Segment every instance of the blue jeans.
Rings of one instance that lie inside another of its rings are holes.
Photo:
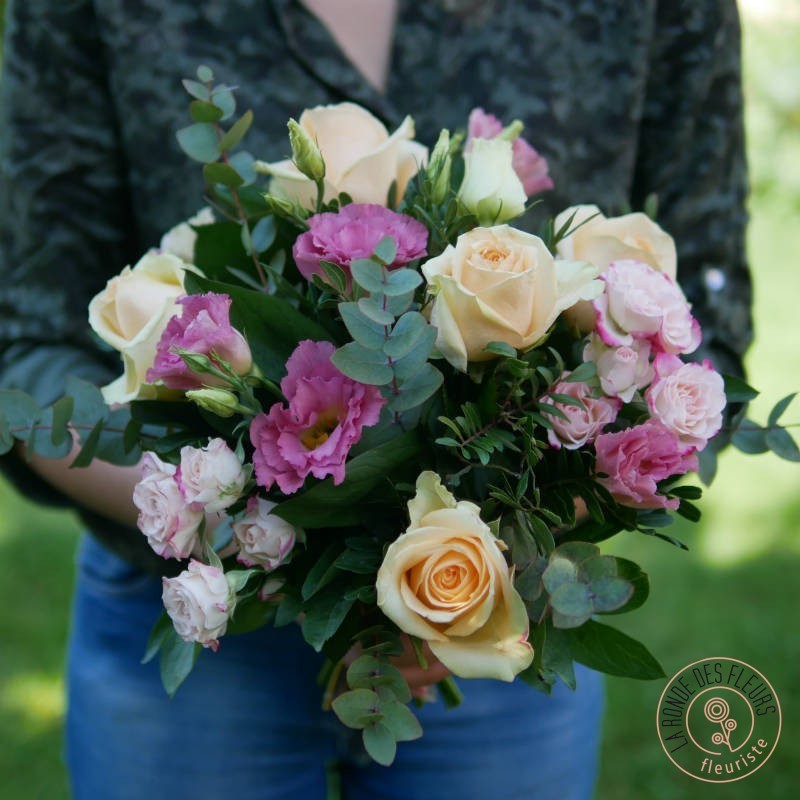
[[[161,686],[157,663],[139,664],[150,629],[161,610],[159,581],[116,557],[90,537],[85,537],[79,552],[78,575],[69,657],[67,757],[75,800],[214,800],[237,797],[259,800],[325,800],[327,762],[339,761],[344,800],[435,800],[449,796],[471,799],[586,800],[593,792],[603,698],[601,676],[579,667],[577,693],[558,685],[550,699],[518,681],[511,684],[487,680],[459,681],[465,698],[459,709],[447,710],[437,701],[417,710],[424,729],[423,739],[398,745],[396,762],[388,769],[367,761],[360,747],[360,734],[344,729],[332,714],[320,710],[320,692],[315,681],[322,660],[304,642],[296,625],[223,638],[218,653],[203,652],[190,676],[171,701]]]

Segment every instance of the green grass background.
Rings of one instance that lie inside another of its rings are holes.
[[[652,593],[646,606],[633,614],[617,618],[614,623],[646,642],[670,675],[692,661],[715,655],[743,659],[763,672],[777,691],[783,711],[783,734],[775,754],[756,774],[733,784],[711,785],[688,778],[667,760],[656,737],[656,705],[664,683],[608,679],[608,702],[597,800],[667,800],[689,798],[795,798],[800,780],[800,692],[800,637],[796,604],[800,586],[800,468],[767,456],[753,458],[730,452],[722,456],[718,480],[703,502],[704,516],[699,526],[680,525],[672,530],[692,548],[688,553],[630,533],[613,539],[609,551],[633,558],[652,575]],[[0,482],[0,794],[5,800],[60,799],[69,797],[61,757],[64,714],[63,671],[72,576],[72,559],[80,527],[71,514],[34,506]],[[748,358],[750,380],[764,395],[753,404],[752,415],[762,423],[773,401],[800,387],[800,337],[797,333],[800,272],[800,0],[761,0],[745,4],[745,49],[748,136],[752,178],[751,225],[748,248],[755,282],[757,338]],[[800,400],[787,412],[787,418],[800,422]],[[763,16],[764,10],[775,9],[777,16]]]

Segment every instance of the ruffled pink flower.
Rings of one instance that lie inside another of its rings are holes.
[[[657,492],[659,481],[697,469],[698,463],[694,448],[681,442],[677,435],[658,421],[650,418],[646,423],[619,432],[602,434],[595,440],[596,460],[596,470],[608,477],[598,477],[598,482],[607,489],[620,504],[636,508],[677,508],[680,501],[676,498],[669,499]]]
[[[657,356],[654,362],[656,378],[645,394],[652,416],[676,433],[684,444],[703,450],[708,442],[721,429],[726,401],[723,378],[713,368],[710,361],[706,360],[700,364],[682,362],[678,357],[662,353]]]
[[[412,218],[379,205],[354,203],[345,206],[337,212],[324,212],[308,218],[309,230],[298,237],[293,248],[293,256],[299,270],[306,279],[311,280],[313,274],[322,274],[321,260],[333,262],[343,269],[349,277],[351,261],[369,257],[383,238],[389,236],[394,239],[398,253],[389,268],[397,268],[426,255],[428,232],[424,225]]]
[[[547,432],[550,445],[555,448],[577,449],[594,440],[601,432],[605,425],[614,422],[623,402],[617,398],[603,397],[593,397],[591,387],[583,382],[569,382],[564,379],[571,373],[565,372],[560,381],[550,388],[550,393],[542,398],[541,402],[552,405],[566,415],[567,419],[554,415],[547,415],[554,427]],[[571,397],[581,403],[583,407],[554,401],[549,394],[558,394]]]
[[[649,340],[656,350],[674,354],[693,352],[700,345],[701,333],[699,323],[691,314],[691,308],[679,286],[666,274],[653,269],[645,263],[633,260],[621,260],[612,263],[600,278],[606,285],[603,294],[593,301],[596,317],[596,331],[604,343],[610,346],[631,346],[636,338]]]
[[[546,159],[535,150],[528,141],[521,137],[517,137],[512,143],[512,165],[523,186],[525,192],[528,197],[543,191],[552,189],[554,184],[548,173],[548,165]],[[495,116],[487,113],[481,108],[475,108],[470,114],[468,122],[468,135],[464,150],[468,153],[471,148],[473,138],[492,139],[499,135],[504,127],[501,121]]]
[[[171,318],[157,346],[154,364],[147,372],[146,379],[149,384],[161,380],[168,388],[181,389],[198,389],[205,385],[218,385],[221,380],[208,373],[196,373],[189,369],[177,350],[208,356],[213,361],[227,361],[237,374],[243,375],[250,371],[252,363],[250,348],[242,335],[231,326],[229,316],[231,298],[224,294],[207,293],[200,295],[184,295],[176,301],[183,307],[181,315]]]
[[[362,384],[342,374],[329,360],[335,349],[330,342],[301,341],[287,362],[287,376],[281,381],[281,388],[288,401],[288,408],[279,403],[274,404],[269,411],[254,418],[250,427],[250,437],[255,450],[253,458],[257,483],[269,490],[276,482],[283,493],[290,494],[300,489],[309,473],[320,479],[332,474],[335,485],[341,484],[345,476],[345,463],[349,450],[361,437],[362,429],[377,423],[384,400],[377,387]]]

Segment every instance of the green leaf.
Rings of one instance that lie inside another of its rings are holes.
[[[771,427],[777,424],[780,418],[794,398],[797,394],[797,391],[788,395],[776,403],[768,416],[767,427]]]
[[[580,541],[571,541],[561,545],[555,550],[555,555],[569,560],[575,564],[578,564],[592,558],[597,557],[600,553],[599,548],[595,545],[591,543]]]
[[[28,436],[32,425],[36,424],[43,412],[39,406],[30,395],[18,390],[0,390],[0,414],[10,435],[17,439],[24,441]]]
[[[375,294],[382,294],[386,284],[384,268],[378,263],[371,259],[356,259],[351,262],[350,269],[352,277],[356,284],[366,291]]]
[[[53,445],[57,446],[61,445],[68,440],[72,441],[68,427],[67,427],[74,409],[74,401],[72,397],[68,395],[64,395],[52,405],[52,422],[51,441]]]
[[[708,486],[712,483],[717,471],[718,460],[716,451],[711,447],[707,447],[698,454],[698,461],[699,465],[698,474],[700,479],[704,485]]]
[[[570,372],[570,375],[563,379],[567,382],[586,382],[597,376],[596,363],[589,361],[581,364]]]
[[[347,462],[345,480],[338,486],[334,486],[332,478],[328,478],[305,492],[294,496],[275,507],[272,512],[291,523],[304,528],[339,527],[359,523],[360,519],[358,504],[365,498],[382,482],[387,480],[398,467],[417,458],[421,448],[420,434],[416,431],[409,431],[363,453]]]
[[[426,361],[432,351],[437,335],[437,331],[435,327],[427,325],[410,351],[403,357],[394,361],[392,369],[397,380],[402,383],[408,380],[420,370],[420,365]]]
[[[584,625],[569,631],[570,642],[574,659],[593,669],[613,675],[644,680],[650,680],[666,677],[662,667],[643,645],[615,628],[591,620]]]
[[[374,722],[364,728],[362,735],[364,746],[368,754],[378,763],[384,766],[391,766],[396,754],[396,740],[389,728],[382,722]]]
[[[357,342],[350,342],[337,350],[331,357],[331,362],[343,373],[354,380],[366,384],[380,386],[391,383],[394,377],[393,371],[386,363],[386,358],[381,351],[370,350]]]
[[[737,377],[729,375],[723,375],[726,398],[728,403],[741,402],[747,402],[758,396],[759,392],[749,385],[743,380]]]
[[[783,459],[794,462],[800,462],[800,450],[795,442],[787,430],[783,428],[773,428],[767,432],[766,438],[766,442],[773,453]]]
[[[223,120],[227,120],[235,113],[236,107],[236,103],[235,96],[233,91],[234,87],[230,87],[223,85],[218,85],[213,91],[210,100],[223,110]]]
[[[355,602],[356,597],[343,594],[341,585],[331,584],[316,594],[311,600],[307,602],[305,615],[301,624],[301,630],[306,641],[319,653],[323,646],[337,631]]]
[[[381,710],[384,716],[383,723],[390,731],[397,742],[411,741],[420,738],[424,732],[418,720],[409,707],[401,702],[382,701]]]
[[[633,591],[627,602],[617,609],[602,613],[617,614],[631,611],[643,605],[649,595],[649,579],[647,574],[634,562],[624,558],[612,557],[616,562],[618,576],[626,580],[633,587]]]
[[[400,297],[414,291],[423,281],[422,275],[414,270],[402,268],[390,271],[386,277],[386,282],[382,289],[382,293],[391,297]]]
[[[259,219],[255,224],[251,230],[251,236],[254,252],[261,253],[270,248],[276,238],[276,222],[273,216],[267,215]]]
[[[620,608],[626,604],[633,594],[634,590],[633,585],[623,578],[612,576],[607,576],[594,579],[590,582],[589,587],[593,609],[595,613],[607,613]]]
[[[747,454],[760,454],[768,451],[769,447],[766,441],[766,430],[753,421],[748,419],[744,419],[733,433],[731,443],[738,449]]]
[[[554,627],[551,620],[546,620],[545,625],[545,634],[542,647],[542,665],[544,669],[557,675],[573,691],[576,687],[571,646],[569,634],[564,630]]]
[[[200,644],[183,641],[174,630],[167,634],[162,642],[160,650],[160,672],[163,685],[169,696],[173,696],[191,671],[202,647]]]
[[[254,267],[252,259],[245,251],[242,245],[240,236],[241,226],[238,222],[226,221],[198,227],[197,234],[194,263],[205,275],[207,279],[229,281],[230,275],[228,267],[237,268],[249,274],[253,273]],[[187,291],[205,291],[201,285],[193,286],[192,280],[196,276],[191,273],[186,273]]]
[[[401,316],[396,322],[383,347],[383,352],[394,359],[402,358],[412,349],[429,325],[420,312],[410,311]]]
[[[363,314],[376,323],[387,326],[393,324],[395,320],[395,315],[389,311],[385,310],[374,298],[360,298],[357,303],[359,309]]]
[[[141,663],[144,664],[149,663],[159,651],[167,636],[170,632],[174,632],[172,621],[166,611],[162,611],[151,631]]]
[[[341,267],[333,262],[321,260],[320,265],[327,280],[337,293],[341,295],[347,293],[348,279],[346,273]]]
[[[192,96],[202,101],[208,101],[210,97],[210,89],[202,83],[189,79],[184,79],[182,83],[186,91]]]
[[[371,655],[362,655],[351,664],[347,671],[347,682],[350,689],[365,688],[371,689],[378,685],[388,688],[401,703],[409,702],[411,698],[410,690],[401,672],[394,666],[384,659],[379,659]]]
[[[564,585],[572,584],[577,580],[578,570],[574,563],[566,558],[560,557],[554,553],[550,558],[549,563],[543,575],[543,582],[548,594],[552,595],[560,588]]]
[[[340,545],[332,542],[317,559],[309,571],[301,588],[301,595],[303,600],[307,600],[339,574],[335,564],[340,552]]]
[[[415,375],[401,384],[398,394],[391,399],[390,406],[391,410],[401,413],[420,406],[430,398],[439,388],[443,382],[443,375],[438,369],[429,363],[424,363]]]
[[[176,137],[181,148],[191,159],[204,163],[216,162],[220,155],[218,137],[215,127],[210,123],[196,123],[178,131]]]
[[[701,512],[698,507],[687,500],[682,499],[677,509],[677,513],[692,522],[698,522],[701,518]]]
[[[581,562],[579,569],[579,577],[582,582],[590,582],[599,578],[612,577],[617,576],[617,565],[616,560],[613,556],[598,555],[589,558]]]
[[[385,265],[389,265],[393,263],[397,255],[397,244],[394,238],[390,236],[384,236],[376,246],[374,252],[375,257]]]
[[[226,630],[226,635],[241,634],[251,632],[267,625],[274,619],[276,612],[275,604],[261,601],[256,594],[237,603],[233,617],[229,620]]]
[[[223,136],[218,145],[221,151],[225,151],[230,150],[237,145],[246,134],[253,122],[253,114],[252,110],[247,110],[231,127]]]
[[[485,348],[485,351],[509,358],[516,359],[517,355],[516,349],[507,343],[498,341],[494,341],[487,344]]]
[[[95,456],[96,452],[104,425],[104,421],[100,419],[89,434],[83,441],[83,445],[79,453],[69,466],[72,468],[85,467],[89,465]]]
[[[67,456],[73,448],[73,441],[66,428],[62,428],[63,433],[58,444],[53,443],[53,433],[56,429],[53,419],[53,407],[45,409],[36,424],[30,431],[27,441],[27,446],[30,451],[46,458],[61,458]]]
[[[196,73],[198,80],[204,83],[208,83],[212,82],[214,78],[214,74],[212,69],[205,65],[201,65],[197,67]]]
[[[385,326],[375,322],[363,314],[356,303],[352,302],[339,303],[338,309],[344,323],[352,338],[361,345],[371,350],[380,351],[386,341]]]
[[[219,162],[215,162],[204,165],[203,172],[205,181],[210,184],[221,184],[235,188],[241,186],[245,181],[232,166]]]
[[[190,111],[193,121],[200,123],[212,123],[221,119],[223,115],[223,111],[212,103],[205,100],[196,99],[190,103]]]
[[[332,703],[332,709],[341,722],[347,727],[357,729],[364,727],[364,718],[380,713],[380,702],[377,694],[370,689],[360,688],[341,693]]]

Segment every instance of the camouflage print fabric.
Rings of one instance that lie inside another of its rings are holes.
[[[134,263],[169,228],[202,206],[200,170],[179,152],[173,132],[188,123],[187,99],[179,81],[206,62],[221,81],[239,86],[239,108],[253,107],[257,120],[246,147],[258,157],[273,161],[287,155],[286,120],[306,107],[348,99],[365,105],[393,128],[409,112],[415,117],[418,139],[431,144],[441,127],[463,128],[470,109],[478,104],[505,120],[523,119],[527,137],[548,160],[556,188],[544,197],[548,213],[579,202],[595,202],[608,214],[641,207],[647,194],[658,194],[660,223],[677,239],[680,278],[705,331],[704,351],[724,371],[741,371],[741,357],[751,338],[750,285],[744,257],[746,175],[743,154],[738,16],[733,0],[400,0],[387,94],[379,95],[346,59],[323,26],[296,0],[177,0],[12,0],[8,7],[0,131],[0,381],[52,401],[68,371],[103,382],[121,371],[116,354],[102,354],[87,333],[87,300],[127,263]],[[12,470],[19,480],[25,469],[16,464]]]

